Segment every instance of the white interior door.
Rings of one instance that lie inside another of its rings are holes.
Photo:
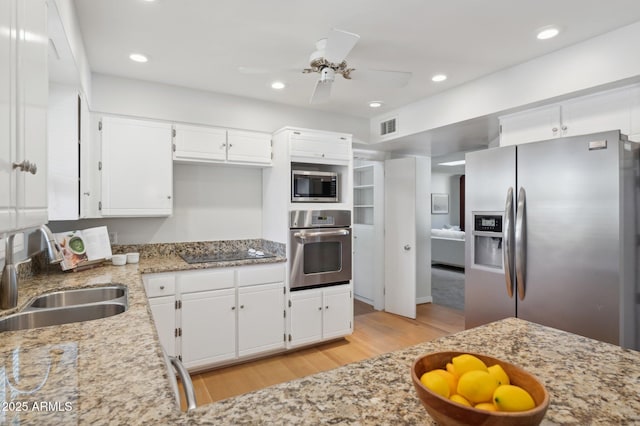
[[[403,158],[385,161],[385,212],[384,216],[385,228],[385,311],[416,319],[416,201],[415,197],[416,189],[416,158]]]

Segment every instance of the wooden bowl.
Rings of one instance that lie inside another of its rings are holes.
[[[470,425],[511,425],[515,426],[538,425],[542,421],[549,404],[549,396],[545,388],[539,380],[519,367],[489,356],[466,352],[452,352],[435,352],[417,358],[414,362],[411,373],[414,386],[423,405],[429,414],[438,424],[447,426]],[[433,392],[424,386],[420,381],[420,377],[427,371],[440,368],[445,369],[447,363],[451,362],[452,358],[464,353],[468,353],[480,359],[488,366],[499,364],[509,376],[511,384],[519,386],[528,391],[534,399],[536,406],[530,410],[519,412],[495,412],[477,409],[456,403]]]

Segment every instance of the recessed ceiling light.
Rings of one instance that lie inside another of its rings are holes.
[[[558,35],[559,34],[559,30],[557,27],[549,26],[548,27],[544,27],[538,30],[537,37],[538,39],[543,40],[549,39],[554,37]]]
[[[145,63],[148,61],[148,57],[142,54],[137,53],[133,53],[129,55],[129,58],[133,61],[141,63]]]
[[[279,81],[276,81],[272,83],[271,86],[273,89],[280,90],[285,88],[285,84],[283,82]]]
[[[437,74],[432,77],[432,81],[437,82],[441,82],[447,79],[447,76],[444,74]]]
[[[378,108],[382,106],[383,104],[383,102],[379,101],[373,101],[369,103],[369,107],[374,108]]]
[[[453,166],[462,165],[466,163],[466,161],[464,160],[455,160],[457,161],[452,161],[448,162],[438,163],[438,165],[447,166]]]

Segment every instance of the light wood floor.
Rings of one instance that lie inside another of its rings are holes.
[[[246,363],[192,375],[198,405],[206,404],[334,368],[450,334],[464,329],[464,312],[433,304],[417,305],[417,319],[413,320],[384,312],[374,311],[369,305],[356,301],[354,307],[355,320],[353,334],[340,340],[288,353]]]

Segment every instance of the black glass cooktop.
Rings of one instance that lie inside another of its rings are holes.
[[[267,252],[242,250],[244,251],[222,252],[199,254],[179,254],[188,264],[200,263],[217,262],[256,259],[274,257],[277,255]]]

